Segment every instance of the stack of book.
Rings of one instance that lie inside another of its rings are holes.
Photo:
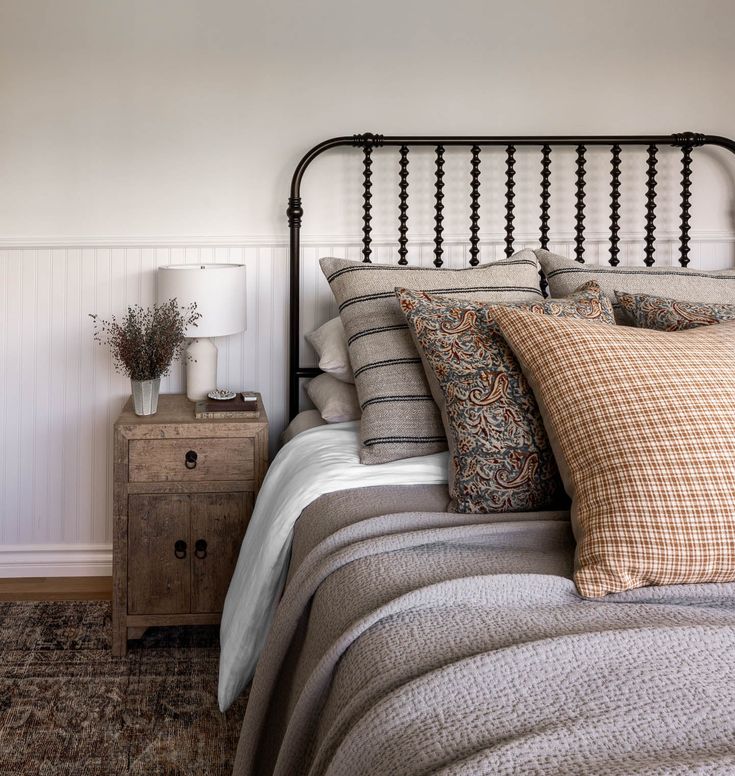
[[[214,400],[208,398],[195,403],[195,418],[200,419],[252,418],[256,420],[259,416],[259,394],[251,392],[240,392],[233,399],[223,400]]]

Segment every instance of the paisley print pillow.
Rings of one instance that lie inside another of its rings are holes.
[[[632,294],[616,290],[615,294],[621,311],[629,323],[639,328],[654,329],[664,331],[678,331],[735,319],[735,304],[695,303],[642,294]]]
[[[450,448],[449,486],[452,510],[464,513],[485,513],[530,511],[557,506],[564,497],[560,477],[534,396],[512,351],[505,341],[495,320],[495,312],[505,306],[557,317],[570,317],[613,325],[614,319],[612,306],[595,281],[584,284],[568,298],[524,303],[483,303],[443,297],[424,292],[397,288],[396,294],[419,350],[434,398],[441,411]]]

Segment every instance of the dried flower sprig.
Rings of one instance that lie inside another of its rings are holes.
[[[115,316],[105,320],[94,314],[89,315],[93,320],[95,341],[110,348],[116,371],[124,373],[134,380],[148,380],[158,378],[167,374],[173,361],[180,356],[187,326],[196,326],[201,316],[196,310],[196,303],[181,308],[175,298],[164,303],[156,304],[150,309],[136,305],[128,307],[126,314],[120,320]]]

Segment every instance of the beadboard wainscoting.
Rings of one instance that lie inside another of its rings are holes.
[[[168,263],[242,262],[247,265],[248,330],[241,335],[219,339],[219,385],[262,392],[271,423],[271,446],[274,450],[285,423],[288,296],[288,248],[285,234],[259,237],[174,239],[6,239],[0,242],[0,530],[0,576],[103,575],[111,572],[112,424],[129,393],[129,381],[113,371],[109,352],[93,343],[90,313],[119,315],[130,304],[150,304],[155,300],[157,267]],[[331,255],[360,259],[360,238],[312,237],[303,239],[302,332],[313,328],[337,312],[316,261],[320,256]],[[691,266],[714,269],[735,264],[735,235],[720,232],[692,234]],[[445,266],[462,266],[468,263],[466,235],[445,235]],[[621,263],[638,264],[643,253],[643,234],[621,234]],[[431,235],[413,235],[409,262],[429,266],[433,259]],[[481,260],[487,261],[504,256],[503,234],[481,234]],[[657,234],[657,263],[676,263],[677,235]],[[395,238],[374,236],[373,261],[397,261]],[[585,242],[587,261],[606,260],[607,235],[589,234]],[[176,364],[161,386],[162,393],[184,390],[182,365]],[[573,234],[549,246],[562,254],[573,255]],[[517,235],[517,247],[536,245],[537,236]],[[305,351],[302,363],[308,364],[310,356]]]

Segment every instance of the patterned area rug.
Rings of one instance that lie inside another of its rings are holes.
[[[111,657],[111,608],[109,602],[87,602],[64,602],[0,603],[0,774],[100,776],[124,774],[206,775],[230,774],[246,702],[243,697],[224,716],[217,709],[218,627],[149,629],[141,642],[130,642],[127,658]]]

